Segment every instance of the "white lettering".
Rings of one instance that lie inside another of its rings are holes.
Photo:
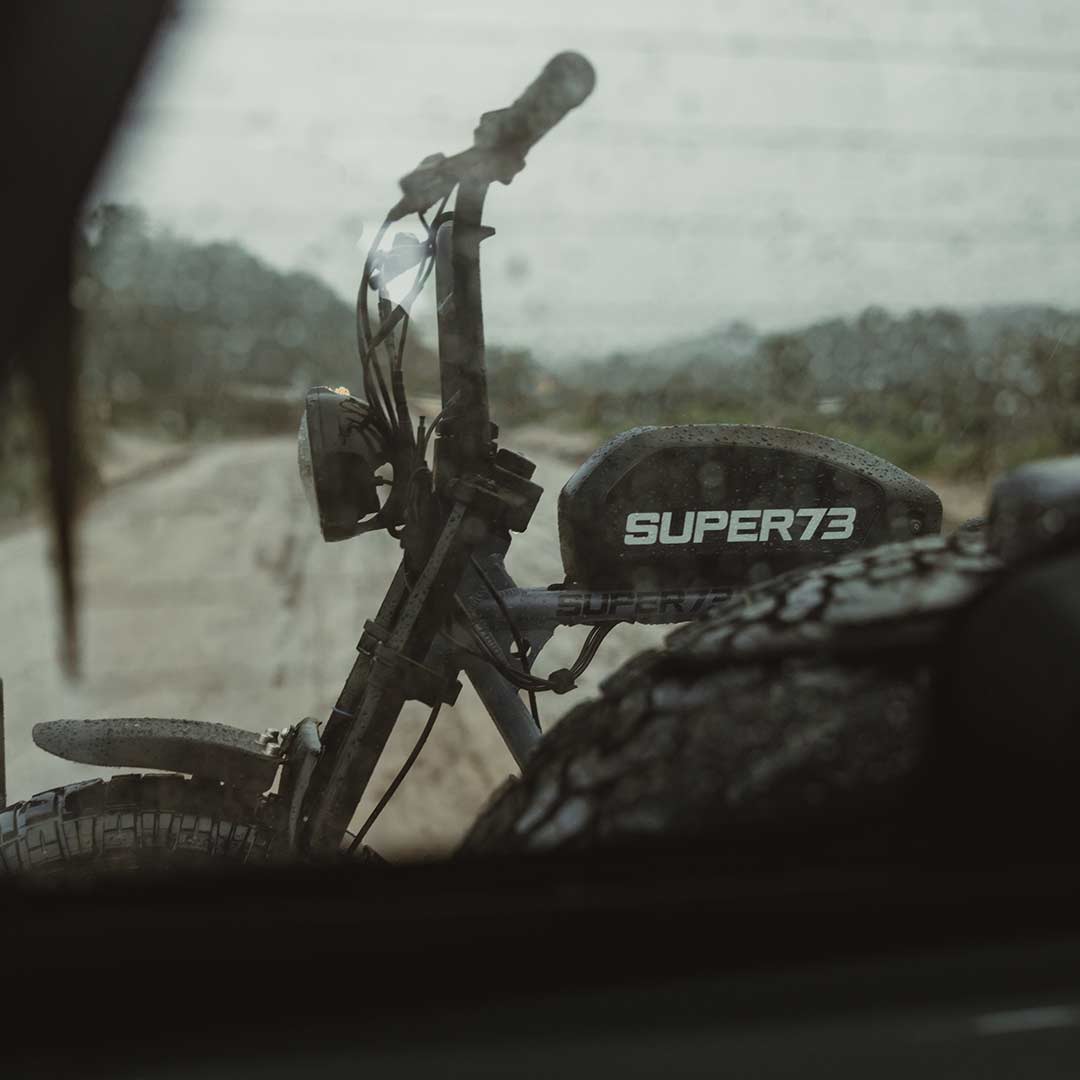
[[[767,541],[771,532],[777,532],[782,540],[787,541],[791,540],[790,528],[793,524],[795,515],[791,509],[767,509],[762,511],[762,524],[760,536],[761,541]]]
[[[664,512],[661,518],[661,523],[659,537],[660,544],[684,544],[690,542],[693,532],[695,511],[684,511],[682,530],[678,535],[673,535],[671,531],[671,524],[673,516],[672,512]]]
[[[657,524],[661,518],[658,512],[639,512],[629,514],[626,521],[626,533],[624,537],[624,545],[651,545],[657,543]]]
[[[627,545],[681,545],[718,539],[707,534],[727,531],[726,542],[767,542],[775,535],[787,543],[793,539],[792,530],[797,518],[805,518],[806,524],[798,538],[802,542],[816,538],[823,541],[850,539],[854,534],[857,511],[855,507],[814,507],[795,509],[788,508],[720,510],[686,510],[658,512],[637,512],[628,514],[623,543]],[[679,531],[672,530],[672,523],[680,513],[682,517]],[[818,532],[824,521],[825,529]]]
[[[693,540],[695,544],[702,542],[707,531],[722,531],[728,527],[728,512],[723,510],[704,510],[697,512]]]
[[[835,507],[828,510],[829,527],[821,536],[821,540],[848,539],[853,535],[856,512],[855,507]]]
[[[730,513],[728,535],[728,542],[741,542],[754,541],[758,539],[757,528],[762,512],[758,510],[735,510]]]
[[[819,526],[826,513],[826,508],[804,508],[797,511],[795,516],[800,517],[805,516],[809,518],[809,523],[799,538],[801,540],[808,540],[813,538],[815,532]]]

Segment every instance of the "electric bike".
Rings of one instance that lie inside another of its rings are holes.
[[[908,775],[925,678],[917,671],[865,662],[855,675],[844,658],[878,648],[924,650],[949,616],[973,601],[1007,562],[977,527],[941,538],[942,503],[930,488],[894,465],[851,445],[803,431],[725,423],[635,428],[606,441],[570,476],[559,497],[559,540],[566,579],[540,587],[521,587],[503,564],[514,533],[525,532],[541,493],[528,458],[501,444],[486,392],[480,246],[495,233],[482,219],[488,185],[513,181],[536,142],[591,94],[595,76],[584,56],[562,52],[512,106],[482,115],[471,147],[453,156],[431,155],[408,175],[366,258],[356,305],[362,394],[321,386],[307,392],[298,439],[299,469],[326,542],[343,542],[383,528],[401,543],[402,559],[378,609],[359,631],[356,658],[330,713],[259,733],[201,720],[146,718],[56,720],[33,728],[38,747],[74,762],[144,770],[50,790],[0,812],[0,865],[10,873],[63,874],[221,862],[373,857],[364,838],[420,752],[441,708],[454,703],[464,677],[470,680],[524,776],[497,795],[467,838],[466,850],[540,848],[656,833],[719,813],[744,816],[827,803],[872,777],[879,790]],[[636,658],[608,680],[601,700],[578,708],[542,740],[538,700],[571,691],[612,627],[621,623],[686,624],[663,648]],[[403,362],[410,306],[434,274],[442,411],[414,421]],[[351,823],[405,702],[428,705],[429,718],[403,769],[365,822]],[[544,646],[563,625],[589,628],[579,655],[571,666],[541,673]],[[422,236],[388,236],[407,217],[418,221]],[[410,284],[396,304],[389,287],[405,274]],[[883,722],[885,737],[859,740]]]

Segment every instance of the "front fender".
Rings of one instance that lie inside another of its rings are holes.
[[[264,745],[256,733],[216,723],[164,718],[114,718],[110,719],[64,719],[39,723],[32,728],[32,737],[38,747],[64,759],[90,765],[161,770],[221,780],[234,787],[265,791],[271,786],[282,759],[278,746]]]

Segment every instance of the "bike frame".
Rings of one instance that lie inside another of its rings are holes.
[[[509,614],[517,628],[528,633],[531,661],[537,657],[558,626],[628,623],[677,623],[697,617],[730,597],[730,590],[639,592],[517,587],[503,563],[511,541],[499,484],[512,480],[510,496],[530,486],[531,462],[511,454],[514,476],[496,467],[496,431],[488,412],[479,257],[480,243],[494,232],[481,223],[487,183],[463,181],[458,189],[453,216],[436,230],[435,264],[441,394],[445,416],[435,440],[434,480],[441,510],[439,536],[424,538],[431,550],[419,576],[407,585],[404,559],[374,619],[367,624],[354,666],[323,729],[321,751],[302,792],[282,792],[300,803],[297,843],[309,854],[332,852],[339,846],[406,700],[417,699],[435,707],[456,697],[458,675],[467,675],[518,765],[523,765],[541,734],[520,693],[496,668],[438,632],[466,612],[471,625],[511,664]],[[472,564],[474,558],[483,569],[485,582]]]
[[[560,53],[510,107],[483,114],[471,148],[455,156],[431,155],[401,181],[402,196],[379,230],[363,272],[358,303],[358,336],[367,402],[351,402],[371,418],[379,438],[357,454],[354,495],[376,489],[375,469],[390,462],[395,484],[377,512],[359,522],[346,490],[345,511],[324,536],[335,540],[385,526],[404,548],[403,558],[375,616],[364,625],[354,664],[322,729],[313,718],[260,736],[238,728],[164,719],[56,721],[34,727],[37,745],[70,760],[180,772],[230,785],[272,824],[276,855],[329,856],[338,851],[406,701],[417,700],[431,707],[430,719],[407,762],[348,847],[355,850],[419,752],[442,705],[456,701],[462,672],[469,678],[518,765],[523,767],[541,735],[534,700],[526,708],[521,693],[569,692],[603,640],[598,628],[626,622],[672,624],[703,616],[732,597],[731,583],[753,578],[725,565],[726,583],[712,588],[596,591],[572,587],[520,588],[504,567],[512,532],[526,530],[543,489],[532,481],[533,463],[499,445],[488,407],[479,257],[481,242],[495,232],[481,223],[487,186],[496,179],[506,184],[523,168],[529,148],[591,93],[596,76],[580,54]],[[774,429],[770,450],[810,460],[814,485],[848,494],[855,479],[871,492],[871,522],[857,544],[876,531],[877,539],[905,539],[941,524],[941,500],[912,477],[861,450],[806,433]],[[435,263],[442,412],[429,430],[412,428],[401,367],[408,313],[390,303],[387,282],[380,247],[390,224],[416,212],[429,236],[398,259],[398,266],[419,265],[411,297],[421,289]],[[593,626],[574,665],[539,679],[530,669],[558,626]],[[575,546],[587,549],[595,501],[575,502],[571,484],[565,508],[583,514],[583,543],[577,546],[571,529],[563,554],[569,577],[603,581],[606,567],[575,563]],[[711,574],[716,557],[706,553],[694,562],[694,575],[641,576],[642,582],[700,581]],[[762,440],[748,427],[743,438],[727,435],[706,448],[726,447],[737,456]],[[617,477],[628,475],[618,439],[597,459]],[[372,287],[378,292],[380,324],[373,332],[367,302]],[[380,344],[390,360],[390,389],[376,360]],[[826,539],[850,539],[856,510],[844,504],[847,533]],[[804,552],[816,560],[838,554],[810,546]],[[425,460],[430,435],[435,451],[432,471]],[[338,418],[337,436],[345,444],[349,429]],[[817,523],[829,508],[818,507],[809,512]],[[456,187],[454,212],[442,213]],[[439,205],[431,228],[423,215]],[[753,480],[751,498],[760,498],[760,480]],[[577,478],[590,481],[589,465]]]

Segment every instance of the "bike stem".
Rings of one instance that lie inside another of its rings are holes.
[[[453,220],[442,223],[436,237],[436,289],[442,405],[445,413],[436,442],[435,461],[436,482],[445,484],[451,479],[482,467],[492,458],[497,431],[491,423],[488,406],[479,253],[480,242],[495,232],[481,223],[488,183],[463,183],[456,198]]]

